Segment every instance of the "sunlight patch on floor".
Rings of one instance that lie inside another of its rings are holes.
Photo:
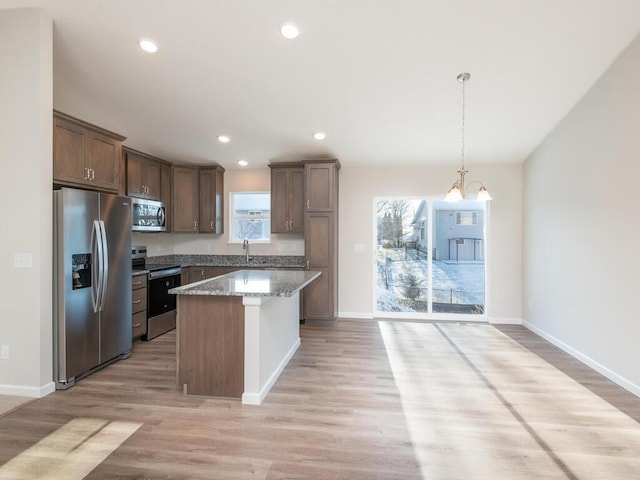
[[[633,478],[640,469],[640,425],[632,419],[559,370],[488,325],[446,323],[390,322],[378,322],[401,401],[416,455],[424,478],[461,478],[523,479],[560,476],[564,478]]]
[[[60,479],[71,480],[81,480],[87,475],[136,431],[143,424],[88,418],[78,418],[72,420],[11,460],[0,467],[0,480],[56,480]]]

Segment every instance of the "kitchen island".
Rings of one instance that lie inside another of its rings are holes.
[[[177,376],[185,394],[238,398],[242,398],[242,403],[259,405],[299,346],[299,292],[319,276],[321,272],[274,270],[240,270],[224,275],[171,289],[168,293],[177,294]]]

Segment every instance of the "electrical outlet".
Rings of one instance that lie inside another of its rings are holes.
[[[32,268],[32,253],[14,253],[14,268]]]
[[[9,358],[9,346],[7,345],[4,345],[0,346],[0,358],[3,360],[8,360]]]

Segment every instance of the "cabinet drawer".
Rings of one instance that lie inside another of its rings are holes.
[[[132,277],[132,288],[133,290],[147,287],[147,276],[145,275],[137,275]]]
[[[146,288],[142,289],[137,289],[133,290],[132,295],[132,313],[136,313],[147,310],[147,289]]]
[[[145,334],[147,330],[147,314],[146,310],[136,313],[132,317],[132,337],[136,338]]]

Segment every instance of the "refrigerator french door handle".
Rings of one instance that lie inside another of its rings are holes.
[[[102,285],[99,305],[99,309],[101,312],[104,308],[104,305],[106,297],[108,280],[109,268],[109,263],[108,244],[106,234],[106,228],[104,223],[101,219],[99,222],[101,236],[102,250],[102,264],[101,268],[102,280]]]
[[[92,306],[95,314],[98,310],[98,306],[99,300],[101,276],[100,272],[101,258],[101,243],[99,237],[99,224],[97,220],[93,221],[91,236],[91,263],[92,267],[91,272],[91,292]]]

